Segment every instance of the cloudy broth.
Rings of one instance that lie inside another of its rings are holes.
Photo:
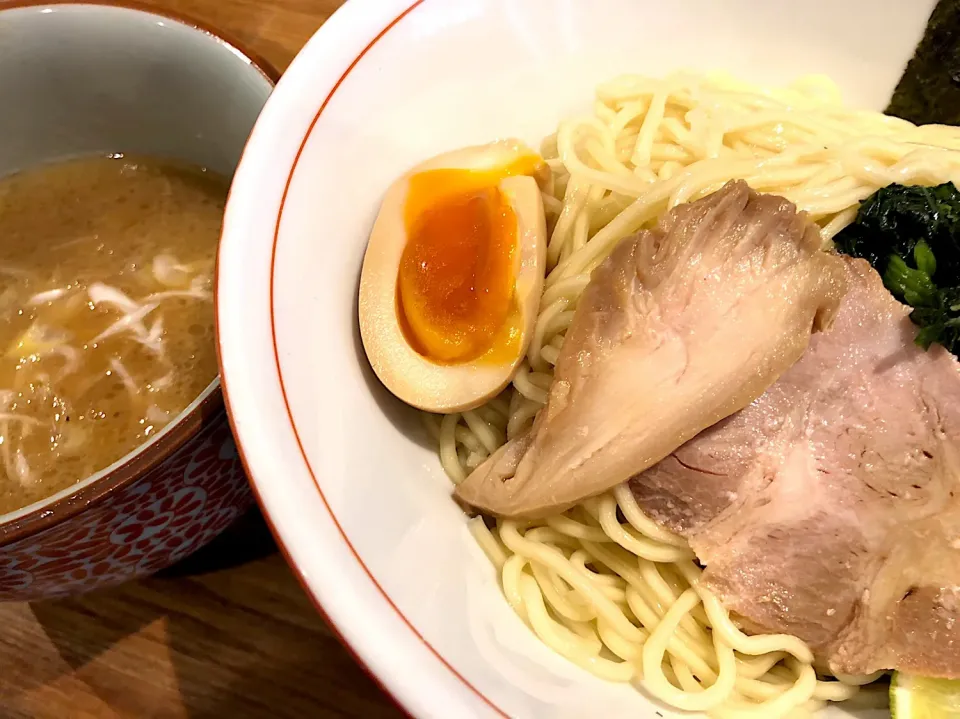
[[[205,170],[153,158],[118,155],[86,158],[42,166],[0,179],[0,514],[20,508],[66,488],[105,467],[153,436],[201,393],[217,373],[213,334],[212,282],[216,248],[229,181]]]

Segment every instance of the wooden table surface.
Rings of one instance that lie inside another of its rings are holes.
[[[332,717],[396,718],[402,715],[357,665],[320,618],[280,556],[258,512],[254,511],[210,546],[161,576],[73,599],[26,604],[0,605],[0,719],[40,719],[163,718],[216,719]],[[342,0],[146,0],[151,5],[177,11],[225,31],[281,70]]]

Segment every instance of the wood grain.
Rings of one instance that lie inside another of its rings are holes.
[[[245,48],[257,53],[282,72],[302,46],[331,14],[342,4],[345,0],[138,0],[141,4],[168,10],[199,20],[228,34],[242,43]]]
[[[158,577],[70,599],[24,604],[0,604],[0,715],[5,719],[113,719],[238,719],[324,717],[393,718],[403,716],[341,646],[310,603],[277,551],[259,514],[254,512],[205,550]]]
[[[317,614],[275,548],[259,513],[254,512],[205,550],[161,576],[73,599],[26,604],[0,604],[0,718],[5,719],[218,719],[330,717],[394,718],[402,715],[352,659]],[[223,30],[282,71],[307,39],[342,2],[336,0],[143,0],[148,5],[178,12]]]

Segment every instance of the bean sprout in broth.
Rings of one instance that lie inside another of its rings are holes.
[[[216,247],[229,180],[205,170],[156,158],[116,155],[79,159],[35,167],[0,180],[0,514],[16,510],[66,488],[114,462],[153,436],[200,394],[217,374],[213,335],[212,281]]]

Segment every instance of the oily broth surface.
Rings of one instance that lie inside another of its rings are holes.
[[[119,155],[78,159],[35,168],[0,179],[0,514],[12,511],[64,489],[117,460],[157,432],[200,394],[217,373],[213,333],[212,281],[215,253],[229,180],[203,170],[152,158]]]

